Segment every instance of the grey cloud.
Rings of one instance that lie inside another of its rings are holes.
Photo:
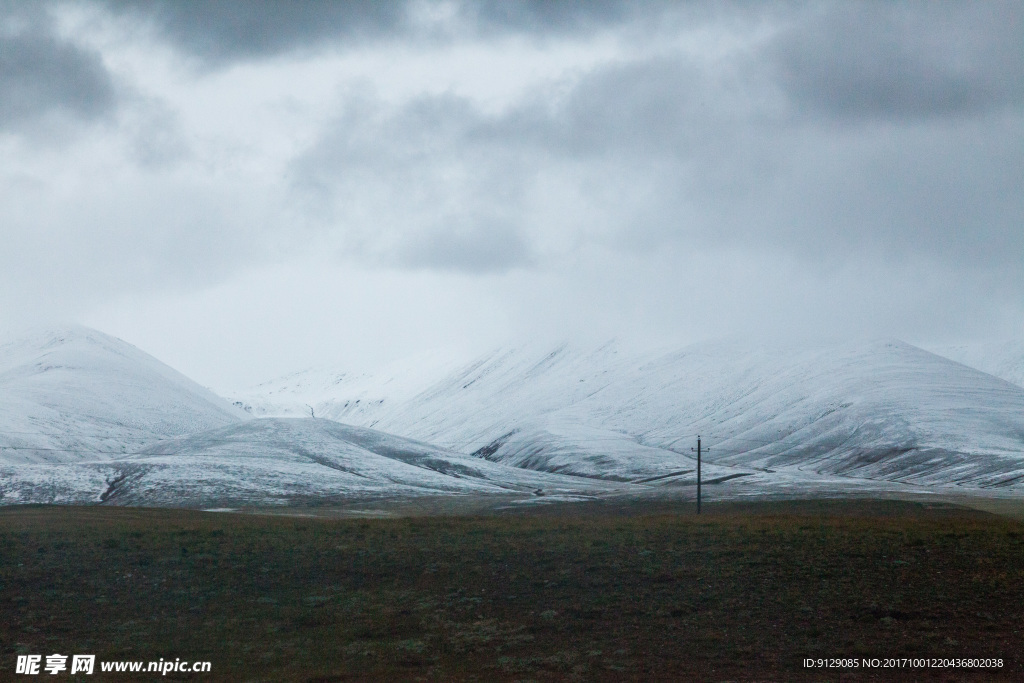
[[[587,159],[609,155],[630,157],[643,164],[668,159],[678,162],[692,159],[707,151],[737,143],[737,134],[750,125],[768,128],[782,123],[779,108],[771,103],[771,85],[738,64],[728,64],[719,70],[675,53],[602,66],[581,77],[562,97],[541,90],[530,100],[477,128],[495,139],[506,138],[527,141],[551,153]]]
[[[909,117],[941,117],[971,115],[1008,105],[1020,105],[1024,98],[1024,8],[1017,2],[956,3],[841,3],[815,8],[778,36],[764,56],[776,70],[781,84],[796,106],[835,119],[905,119]]]
[[[407,3],[364,0],[341,2],[330,0],[206,0],[200,3],[182,2],[175,0],[106,0],[105,4],[116,14],[145,19],[170,42],[191,55],[214,64],[274,55],[298,49],[312,47],[341,38],[377,37],[400,31],[407,20]]]
[[[193,157],[195,153],[188,141],[179,114],[166,103],[158,99],[135,96],[126,105],[120,119],[121,129],[124,133],[128,157],[142,168],[152,171],[160,169],[173,167]]]
[[[52,19],[43,4],[0,3],[0,95],[0,128],[9,130],[33,127],[48,118],[91,121],[111,113],[116,103],[114,84],[99,55],[56,35]]]
[[[493,140],[521,140],[551,152],[585,158],[628,149],[642,155],[662,155],[668,145],[674,147],[692,142],[697,132],[685,124],[692,119],[701,99],[700,76],[692,66],[677,59],[657,58],[651,60],[608,66],[592,73],[574,84],[568,96],[561,99],[548,92],[537,92],[532,99],[496,118],[475,124],[476,135]]]
[[[637,3],[626,0],[606,0],[580,3],[576,0],[490,0],[481,2],[465,2],[462,8],[471,18],[476,26],[485,31],[518,31],[534,33],[574,33],[622,23],[631,19],[638,14],[650,14],[665,10],[670,3],[656,2]]]
[[[970,114],[1024,101],[1024,11],[1017,2],[955,3],[905,3],[721,4],[714,7],[657,1],[495,0],[446,3],[429,0],[398,0],[394,2],[311,0],[207,0],[199,4],[166,0],[96,0],[116,14],[147,22],[159,35],[186,54],[212,66],[341,44],[357,45],[367,41],[451,40],[513,34],[557,38],[611,28],[636,38],[712,24],[753,27],[761,23],[786,25],[766,48],[753,54],[758,66],[742,65],[752,75],[772,80],[785,91],[797,113],[815,113],[838,119],[892,118]]]
[[[466,129],[491,129],[491,140],[507,139],[509,147],[529,145],[543,163],[602,162],[611,173],[605,182],[592,187],[590,200],[620,221],[618,246],[646,249],[667,243],[782,248],[819,262],[837,263],[852,258],[933,258],[947,268],[1005,268],[1017,282],[1024,279],[1024,236],[1018,216],[1024,215],[1024,117],[1012,88],[1024,78],[1024,40],[1006,38],[1021,30],[1021,22],[1004,22],[941,6],[947,12],[936,18],[928,8],[915,20],[934,30],[907,31],[906,41],[956,33],[943,20],[963,31],[959,44],[945,47],[966,56],[963,91],[983,93],[967,105],[939,86],[923,86],[896,102],[879,101],[882,95],[866,92],[860,110],[825,113],[796,101],[761,59],[780,50],[778,41],[761,53],[743,54],[710,65],[682,56],[664,56],[600,68],[585,76],[555,106],[543,98]],[[832,117],[862,117],[862,126],[835,128]],[[887,74],[861,63],[861,77],[885,81]],[[835,65],[829,76],[842,83],[849,69]],[[845,5],[829,11],[845,15]]]
[[[469,272],[502,271],[534,263],[533,248],[522,231],[524,183],[531,176],[525,159],[503,141],[488,141],[481,131],[488,122],[465,100],[452,96],[421,98],[395,111],[367,95],[350,94],[346,106],[324,137],[294,164],[295,190],[339,235],[341,252],[409,269],[459,270]]]
[[[518,33],[542,36],[585,32],[622,23],[638,16],[657,16],[673,6],[667,2],[638,3],[621,0],[582,2],[575,0],[496,0],[447,3],[430,0],[351,0],[347,1],[327,0],[206,0],[200,4],[169,0],[98,0],[115,14],[145,20],[162,36],[180,50],[208,64],[219,65],[341,43],[354,44],[371,40],[446,40],[457,37]]]
[[[896,264],[911,259],[932,259],[939,268],[960,271],[979,268],[1008,269],[1018,281],[1024,276],[1019,255],[1024,252],[1024,238],[1018,218],[1024,206],[1021,172],[1024,161],[1024,123],[1018,119],[998,125],[979,123],[970,126],[938,123],[918,128],[912,126],[869,128],[854,135],[831,136],[817,129],[798,128],[752,146],[719,173],[732,169],[745,188],[740,194],[727,187],[706,186],[708,204],[719,206],[711,235],[748,244],[778,245],[828,268],[852,259],[869,258]],[[772,169],[764,175],[752,170],[759,167]]]

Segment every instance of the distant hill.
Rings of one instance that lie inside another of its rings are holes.
[[[0,467],[0,501],[5,503],[28,502],[86,503],[159,506],[210,507],[252,505],[310,504],[401,496],[486,494],[523,494],[529,496],[547,496],[591,494],[614,490],[609,484],[519,469],[372,430],[347,426],[329,420],[268,418],[246,421],[176,439],[164,440],[130,457],[101,462]]]

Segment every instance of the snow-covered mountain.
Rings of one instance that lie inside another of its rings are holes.
[[[937,354],[1003,379],[1019,386],[1024,386],[1024,341],[1014,341],[985,342],[942,346],[928,349]]]
[[[705,344],[661,354],[629,354],[610,344],[586,351],[565,346],[542,352],[525,349],[497,351],[456,368],[417,368],[416,378],[351,378],[334,372],[329,383],[309,373],[266,384],[240,400],[269,414],[295,414],[309,404],[318,416],[382,429],[518,467],[623,481],[664,476],[688,466],[698,433],[712,449],[707,460],[722,466],[815,473],[933,485],[1012,486],[1024,483],[1024,389],[897,340],[839,345],[774,348],[727,343]]]
[[[704,437],[704,476],[713,496],[771,495],[960,486],[1008,491],[1024,485],[1024,388],[899,341],[775,348],[711,342],[662,353],[630,353],[617,346],[505,349],[467,362],[452,354],[430,353],[390,365],[378,373],[351,374],[310,370],[264,384],[228,403],[133,346],[93,330],[71,327],[40,332],[0,346],[0,503],[57,502],[218,507],[276,504],[303,504],[431,495],[501,495],[524,501],[567,496],[693,494],[696,434]]]
[[[53,329],[38,330],[0,346],[0,463],[51,463],[109,459],[131,452],[155,440],[194,433],[248,419],[249,415],[132,345],[92,329],[76,326]]]
[[[520,469],[379,432],[317,419],[257,419],[131,345],[89,328],[69,326],[36,331],[0,347],[0,504],[33,503],[91,503],[201,507],[281,504],[309,504],[387,496],[411,497],[440,494],[505,494],[539,498],[570,494],[576,496],[615,489],[609,484]]]

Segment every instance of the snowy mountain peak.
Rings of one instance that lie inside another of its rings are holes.
[[[122,347],[131,347],[126,342],[94,329],[75,324],[64,324],[57,326],[43,326],[31,328],[5,341],[0,344],[0,363],[8,364],[19,361],[23,355],[39,355],[69,346],[94,346],[113,350]]]
[[[36,329],[0,346],[0,462],[59,462],[116,457],[151,441],[219,426],[247,418],[244,412],[129,343],[89,328],[77,326]]]

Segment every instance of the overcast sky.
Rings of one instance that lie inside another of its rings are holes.
[[[0,328],[73,320],[121,336],[213,388],[228,389],[313,364],[360,368],[438,345],[479,348],[527,338],[598,340],[613,336],[643,344],[732,336],[895,336],[915,343],[1024,336],[1024,5],[1018,2],[740,3],[497,1],[492,2],[126,1],[55,3],[0,0]]]

